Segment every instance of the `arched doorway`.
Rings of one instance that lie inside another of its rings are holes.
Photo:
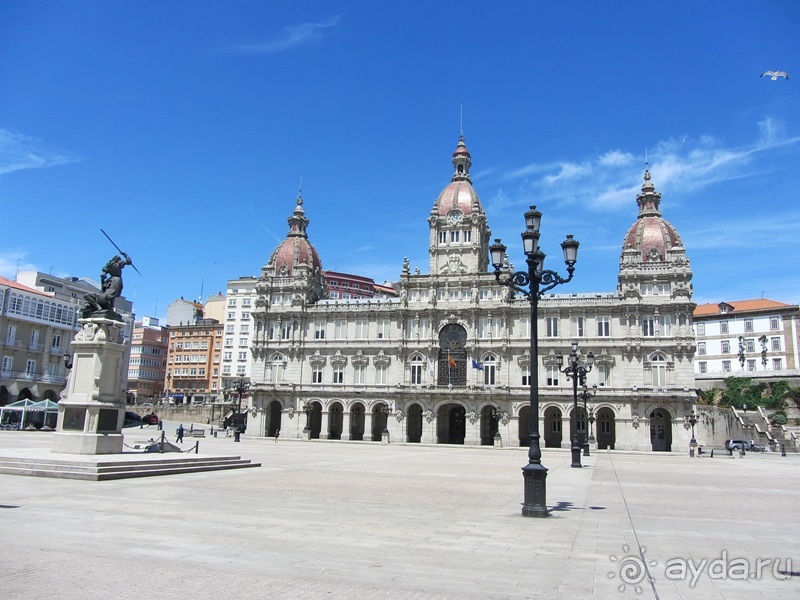
[[[308,427],[310,431],[310,439],[320,439],[322,416],[322,407],[320,403],[316,402],[311,402],[312,410],[309,415]]]
[[[483,407],[481,411],[480,424],[481,445],[493,445],[495,437],[498,432],[499,426],[499,420],[491,415],[494,407],[488,405]]]
[[[333,402],[329,407],[329,416],[328,414],[329,425],[328,429],[329,439],[341,440],[343,425],[343,405],[339,402]]]
[[[418,404],[414,403],[408,408],[407,419],[407,434],[408,442],[413,443],[420,443],[421,441],[423,426],[423,414],[422,407]]]
[[[518,420],[518,427],[519,447],[530,447],[530,420],[531,410],[530,405],[525,405],[520,410]]]
[[[595,414],[596,418],[596,436],[598,449],[614,449],[615,441],[615,419],[614,412],[609,407],[604,407],[597,410]]]
[[[439,335],[440,348],[438,356],[438,385],[452,386],[466,386],[466,376],[467,370],[466,365],[467,357],[465,348],[467,337],[467,332],[463,326],[452,323],[445,326],[441,331]]]
[[[8,404],[10,397],[8,389],[4,386],[0,386],[0,406],[4,406]]]
[[[28,388],[23,388],[19,393],[17,399],[18,401],[26,399],[35,400],[34,396],[30,389]]]
[[[562,441],[562,413],[560,409],[556,407],[550,407],[545,410],[544,417],[544,434],[545,448],[560,448]]]
[[[670,452],[672,440],[671,415],[666,409],[660,408],[652,411],[650,415],[650,427],[651,445],[653,451],[663,451]]]
[[[372,428],[371,437],[372,441],[381,441],[383,432],[388,429],[388,414],[383,409],[388,407],[388,405],[384,403],[379,403],[372,408]]]
[[[281,402],[277,400],[274,400],[269,403],[265,428],[265,437],[274,437],[281,428],[281,424],[282,406]]]
[[[437,431],[438,443],[449,444],[463,444],[465,437],[465,418],[466,412],[463,406],[456,404],[445,404],[438,410],[437,427]]]
[[[60,398],[58,394],[53,390],[46,390],[44,394],[43,395],[43,399],[55,402],[58,402]],[[0,404],[2,404],[1,401]]]
[[[351,406],[350,413],[351,411],[350,420],[351,440],[363,441],[364,437],[365,419],[365,408],[363,404],[358,402]]]

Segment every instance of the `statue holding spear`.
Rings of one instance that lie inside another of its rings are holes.
[[[137,273],[141,274],[127,254],[119,248],[103,229],[100,230],[122,255],[116,255],[103,266],[101,277],[101,291],[98,295],[92,293],[84,295],[84,304],[81,309],[81,314],[84,319],[97,311],[114,311],[114,300],[121,295],[123,288],[122,271],[125,266],[130,265]]]

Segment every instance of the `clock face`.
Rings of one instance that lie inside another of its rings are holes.
[[[446,218],[449,224],[454,225],[460,223],[463,217],[462,213],[456,210],[452,210],[447,214]]]

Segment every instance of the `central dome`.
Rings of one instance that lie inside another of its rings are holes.
[[[273,252],[267,265],[273,272],[275,276],[292,276],[298,268],[302,267],[312,272],[321,271],[323,266],[316,250],[308,240],[306,231],[309,221],[305,216],[302,206],[302,198],[298,197],[296,207],[289,219],[290,230],[285,240],[281,242]]]
[[[675,248],[684,246],[681,239],[674,227],[662,217],[659,208],[661,194],[655,191],[655,187],[652,183],[649,171],[645,171],[645,182],[642,187],[642,192],[636,197],[640,209],[637,221],[630,228],[625,236],[623,244],[623,252],[635,250],[638,258],[642,262],[662,262],[667,260],[668,252]]]

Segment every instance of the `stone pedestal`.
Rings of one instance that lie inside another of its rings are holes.
[[[121,453],[123,446],[122,429],[125,411],[125,395],[120,386],[120,378],[125,347],[121,335],[124,323],[112,315],[94,316],[78,320],[82,327],[72,342],[73,364],[66,388],[59,403],[57,428],[51,443],[51,453],[61,453],[92,455]]]

